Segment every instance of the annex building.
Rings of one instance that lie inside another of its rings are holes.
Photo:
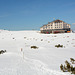
[[[68,32],[69,33],[71,29],[70,28],[70,24],[64,22],[64,21],[58,19],[51,22],[48,22],[48,24],[44,25],[41,27],[40,28],[41,33],[67,33]]]

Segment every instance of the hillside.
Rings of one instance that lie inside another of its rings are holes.
[[[0,75],[71,75],[71,74],[67,72],[63,72],[60,70],[60,66],[62,63],[63,65],[65,60],[71,61],[70,60],[70,58],[75,58],[75,33],[71,33],[57,34],[42,34],[37,31],[8,31],[0,30],[0,50],[6,50],[6,52],[2,54],[0,54]],[[55,45],[58,45],[59,44],[63,45],[63,48],[60,47],[60,48],[55,47]],[[36,46],[39,48],[35,49],[31,48],[31,46]]]

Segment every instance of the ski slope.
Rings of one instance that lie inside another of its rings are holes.
[[[40,31],[10,31],[0,30],[0,50],[6,50],[7,52],[3,54],[0,54],[0,75],[71,75],[71,74],[66,72],[62,72],[60,69],[60,65],[63,64],[64,64],[65,60],[71,61],[70,60],[70,58],[75,58],[75,33],[56,34],[42,34],[38,32]],[[65,47],[61,48],[57,48],[54,46],[58,44],[61,44]],[[37,49],[31,49],[31,46],[36,46],[40,48]]]

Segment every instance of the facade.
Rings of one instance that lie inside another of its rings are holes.
[[[40,28],[41,33],[61,33],[70,32],[70,24],[68,24],[61,20],[55,20],[51,22],[48,22],[48,24],[44,25],[41,27]]]

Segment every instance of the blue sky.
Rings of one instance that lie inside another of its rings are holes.
[[[53,18],[62,20],[66,22],[67,23],[71,24],[72,29],[75,29],[75,0],[0,0],[0,29],[13,30],[27,30],[36,29],[40,29],[40,28],[43,24],[47,24],[49,22],[53,21]]]

